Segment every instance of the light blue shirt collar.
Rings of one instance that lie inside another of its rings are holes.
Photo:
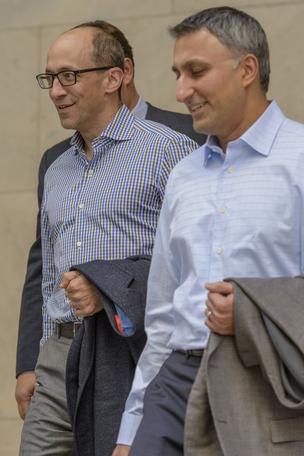
[[[146,103],[140,96],[136,105],[131,112],[136,117],[143,120],[146,118],[148,107],[147,103]]]
[[[265,156],[268,156],[278,131],[281,125],[285,121],[285,116],[275,101],[272,101],[262,115],[253,123],[249,129],[245,131],[241,137],[230,143],[242,142],[248,145],[252,150]],[[204,166],[206,166],[208,160],[213,153],[215,153],[223,155],[223,152],[215,136],[208,136],[207,140],[204,146],[202,146],[204,155],[203,162]]]

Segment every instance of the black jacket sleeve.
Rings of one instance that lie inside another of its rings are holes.
[[[203,134],[195,132],[193,128],[193,121],[191,115],[185,114],[164,110],[154,106],[147,102],[148,108],[146,118],[147,120],[151,120],[162,124],[167,126],[176,131],[186,135],[190,138],[194,140],[198,145],[202,145],[206,142],[207,136]]]
[[[26,275],[22,293],[19,323],[16,363],[16,376],[26,371],[33,371],[35,367],[39,351],[39,345],[42,334],[42,294],[41,290],[42,274],[42,261],[41,244],[40,221],[40,208],[43,196],[44,182],[44,177],[48,168],[58,156],[62,154],[69,146],[70,142],[70,137],[45,152],[41,160],[39,170],[38,197],[38,209],[36,228],[36,239],[29,251]]]

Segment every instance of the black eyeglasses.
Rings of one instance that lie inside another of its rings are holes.
[[[36,75],[36,79],[39,85],[43,89],[49,89],[53,87],[54,80],[57,76],[59,82],[63,86],[70,86],[76,84],[77,80],[77,75],[83,73],[95,71],[102,71],[114,68],[113,66],[105,66],[101,67],[90,68],[77,70],[64,70],[57,73],[43,73]]]

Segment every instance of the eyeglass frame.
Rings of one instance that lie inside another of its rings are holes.
[[[61,86],[66,87],[74,85],[77,83],[77,75],[80,74],[88,72],[99,71],[103,71],[114,68],[114,66],[105,66],[101,67],[96,67],[74,70],[64,70],[60,71],[57,73],[41,73],[37,75],[36,74],[36,79],[40,88],[45,89],[51,89],[53,86],[56,76]],[[73,73],[74,75],[74,82],[70,84],[63,84],[58,76],[63,73]],[[42,87],[39,81],[39,77],[41,77],[42,76],[51,76],[52,78],[52,84],[48,87]]]

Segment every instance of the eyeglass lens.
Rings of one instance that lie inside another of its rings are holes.
[[[75,84],[76,80],[76,76],[74,72],[72,71],[62,71],[64,72],[60,72],[56,75],[50,74],[42,74],[37,77],[40,87],[45,88],[51,88],[53,85],[54,78],[57,77],[60,83],[64,86],[72,85]]]

